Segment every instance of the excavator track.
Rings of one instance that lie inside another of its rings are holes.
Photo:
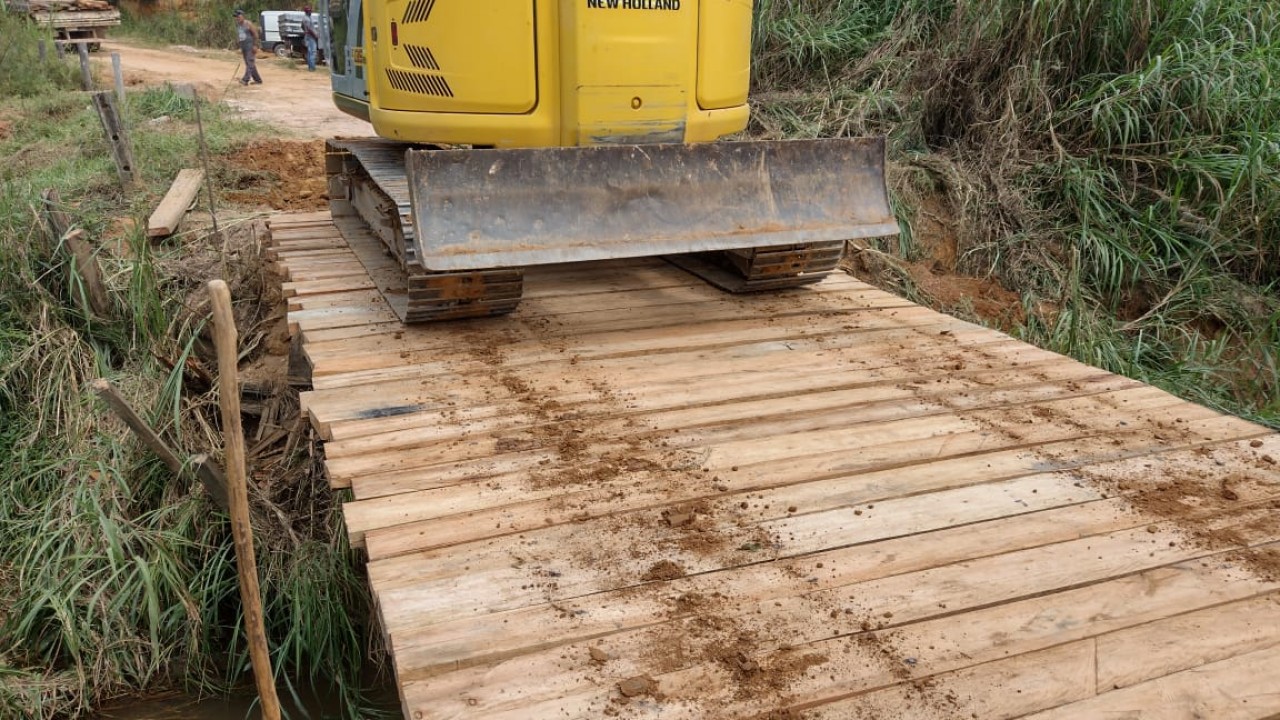
[[[804,286],[820,281],[826,274],[837,267],[843,255],[845,242],[839,241],[678,255],[664,256],[667,261],[721,289],[735,294],[778,290]]]
[[[356,219],[380,238],[387,252],[395,258],[404,272],[399,276],[382,273],[370,273],[373,280],[401,321],[406,324],[497,315],[511,312],[519,304],[523,286],[523,271],[517,268],[439,272],[427,270],[417,261],[403,144],[379,139],[338,139],[327,141],[326,164],[332,212],[340,230],[351,227],[347,221]]]

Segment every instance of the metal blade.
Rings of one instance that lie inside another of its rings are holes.
[[[898,227],[890,209],[885,184],[885,142],[876,138],[486,150],[410,150],[406,158],[419,263],[431,270],[464,270],[833,241],[897,234]]]

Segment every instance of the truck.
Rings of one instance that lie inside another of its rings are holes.
[[[283,59],[305,56],[304,34],[302,29],[303,13],[296,11],[278,11],[271,10],[260,12],[260,48]],[[321,37],[317,50],[317,62],[324,64],[326,43],[322,40],[327,36],[327,26],[320,15],[313,15],[317,30]]]
[[[7,5],[11,12],[25,15],[40,26],[50,28],[56,40],[66,42],[76,42],[89,41],[89,50],[97,50],[101,40],[105,39],[107,28],[120,25],[122,15],[115,6],[106,0],[10,0]]]

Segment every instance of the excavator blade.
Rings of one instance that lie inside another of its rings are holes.
[[[808,246],[898,233],[885,188],[885,141],[874,138],[481,150],[409,150],[406,161],[418,263],[430,271],[478,270],[590,260],[785,246]]]

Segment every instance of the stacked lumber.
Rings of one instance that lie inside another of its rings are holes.
[[[14,9],[19,11],[34,12],[98,11],[111,11],[115,9],[107,0],[15,0],[9,4]]]

